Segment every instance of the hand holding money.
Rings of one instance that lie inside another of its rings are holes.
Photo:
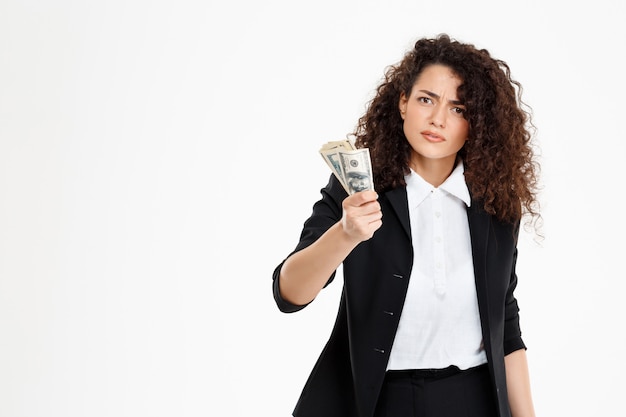
[[[360,191],[369,190],[374,190],[373,181],[372,169],[369,151],[367,148],[358,149],[347,139],[342,141],[334,141],[328,142],[321,147],[320,153],[348,194],[353,194]]]

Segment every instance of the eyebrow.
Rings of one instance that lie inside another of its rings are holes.
[[[428,90],[417,90],[424,93],[430,96],[431,97],[438,99],[440,99],[440,96]],[[463,105],[465,104],[461,101],[457,100],[449,100],[448,102],[455,105]]]

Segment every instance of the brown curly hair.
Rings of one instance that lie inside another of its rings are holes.
[[[462,81],[457,93],[466,108],[464,115],[469,125],[469,139],[458,153],[464,164],[466,181],[473,199],[480,202],[486,211],[503,221],[514,223],[520,220],[524,214],[529,214],[536,220],[538,216],[537,188],[539,167],[535,160],[531,133],[534,129],[528,108],[521,100],[522,85],[512,79],[508,65],[503,61],[493,58],[488,51],[450,38],[446,33],[432,39],[424,38],[417,41],[413,49],[406,53],[402,61],[386,70],[383,82],[377,87],[375,97],[369,102],[366,112],[359,120],[353,135],[358,148],[369,148],[374,172],[375,188],[379,193],[406,185],[404,177],[409,172],[410,145],[403,132],[403,120],[400,115],[399,100],[402,92],[408,97],[417,78],[426,67],[433,64],[441,64],[450,68]]]

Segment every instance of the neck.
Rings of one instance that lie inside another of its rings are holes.
[[[425,158],[420,155],[413,155],[413,156],[409,164],[411,168],[427,182],[435,187],[439,187],[450,175],[456,165],[456,154],[446,158],[436,159]]]

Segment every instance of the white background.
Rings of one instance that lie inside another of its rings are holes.
[[[541,155],[545,241],[537,245],[530,234],[522,235],[518,268],[520,312],[529,359],[538,416],[613,416],[623,413],[625,331],[624,318],[624,191],[625,5],[624,1],[560,2],[445,1],[243,1],[159,0],[57,1],[1,0],[0,5],[0,417],[288,416],[335,320],[341,278],[319,296],[315,303],[299,314],[279,314],[271,295],[271,271],[296,244],[302,224],[331,172],[317,153],[322,142],[343,139],[354,127],[388,65],[397,62],[417,38],[444,33],[486,49],[511,65],[513,77],[524,84],[524,99],[533,109]]]

